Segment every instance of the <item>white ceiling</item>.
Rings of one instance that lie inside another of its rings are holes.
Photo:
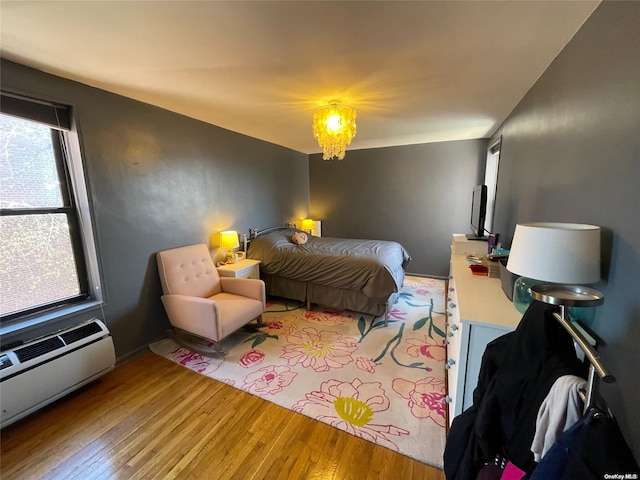
[[[599,1],[482,1],[194,1],[0,1],[1,30],[0,45],[3,57],[38,69],[171,110],[237,132],[306,153],[320,152],[311,132],[313,109],[335,99],[356,107],[358,132],[350,148],[354,149],[489,137],[509,114],[598,5]]]

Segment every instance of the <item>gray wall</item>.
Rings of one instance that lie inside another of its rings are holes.
[[[327,236],[353,238],[369,238],[399,241],[413,257],[407,272],[437,276],[448,276],[451,238],[452,233],[470,233],[471,196],[473,187],[483,181],[487,147],[487,139],[480,139],[349,151],[343,160],[324,161],[321,154],[311,155],[309,163],[310,179],[310,213],[313,218],[323,220],[322,235]]]
[[[604,229],[605,280],[596,286],[605,293],[605,304],[597,308],[595,322],[590,326],[605,343],[599,350],[605,364],[617,378],[617,383],[603,387],[603,394],[621,424],[625,436],[640,461],[640,346],[640,289],[637,282],[640,269],[640,27],[640,2],[603,2],[520,103],[504,124],[497,197],[495,230],[512,237],[516,222],[537,221],[554,221],[597,224]]]
[[[160,250],[193,243],[209,243],[209,236],[227,228],[247,232],[251,227],[264,228],[305,216],[308,208],[308,164],[307,155],[226,130],[145,104],[2,60],[2,89],[74,105],[79,127],[93,212],[106,305],[91,314],[105,319],[114,337],[118,357],[126,356],[164,334],[169,325],[160,300],[161,291],[154,254]],[[77,322],[77,318],[71,317],[48,327],[50,329]]]

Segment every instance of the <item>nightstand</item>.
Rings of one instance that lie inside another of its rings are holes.
[[[259,268],[260,261],[251,259],[242,259],[230,264],[226,264],[216,268],[221,277],[251,278],[256,279],[260,279]]]

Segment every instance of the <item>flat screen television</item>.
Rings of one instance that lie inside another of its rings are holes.
[[[472,233],[466,235],[467,239],[472,240],[487,240],[487,236],[484,236],[485,230],[485,222],[487,206],[487,185],[477,185],[473,190],[472,194],[471,213],[470,225]]]

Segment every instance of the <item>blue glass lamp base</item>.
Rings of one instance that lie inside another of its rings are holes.
[[[532,286],[550,282],[545,282],[538,280],[525,277],[520,277],[514,282],[513,299],[514,305],[519,312],[524,314],[533,301],[533,299],[528,291]],[[592,324],[595,317],[595,307],[568,307],[568,317],[573,321],[578,321],[582,324],[588,326]]]
[[[528,291],[530,287],[543,283],[542,281],[520,276],[514,283],[513,296],[513,304],[520,313],[524,314],[533,301],[533,299]]]

